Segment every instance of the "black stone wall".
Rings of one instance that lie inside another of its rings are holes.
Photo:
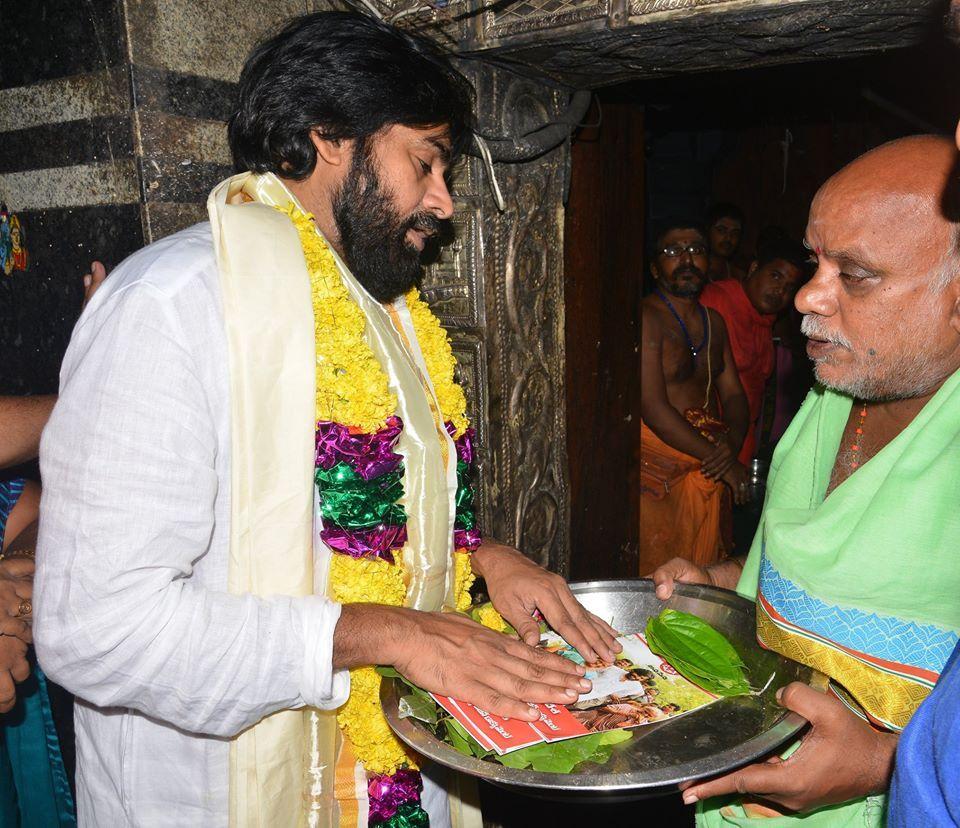
[[[91,165],[125,158],[132,169],[134,152],[130,118],[128,76],[124,66],[125,38],[119,0],[48,0],[22,3],[1,1],[0,29],[8,33],[0,66],[0,198],[20,222],[29,259],[27,269],[0,275],[0,394],[55,392],[60,362],[83,299],[81,279],[93,256],[113,264],[143,243],[139,204],[109,204],[97,197],[85,198],[83,192],[96,183],[90,180]],[[111,114],[82,118],[72,116],[99,111]]]
[[[82,278],[92,259],[100,259],[110,269],[145,244],[205,218],[205,200],[213,185],[232,172],[224,124],[233,106],[240,67],[250,47],[272,27],[293,15],[315,10],[314,0],[278,0],[266,6],[235,0],[0,0],[0,28],[5,34],[0,70],[0,199],[19,220],[29,255],[28,268],[0,274],[0,394],[47,393],[57,389],[59,366],[82,302]]]

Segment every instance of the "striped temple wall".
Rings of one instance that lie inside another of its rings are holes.
[[[205,197],[212,185],[232,171],[224,125],[232,105],[239,68],[251,45],[269,28],[288,16],[310,10],[310,0],[278,0],[272,3],[226,3],[216,0],[36,0],[25,2],[0,1],[0,29],[7,33],[0,71],[0,198],[21,225],[29,258],[27,269],[0,275],[0,394],[55,391],[59,364],[81,302],[81,277],[94,257],[112,267],[142,245],[203,218]]]

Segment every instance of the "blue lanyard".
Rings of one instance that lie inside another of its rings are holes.
[[[706,310],[703,306],[698,303],[698,307],[701,314],[704,336],[700,344],[695,348],[686,326],[669,300],[659,288],[655,286],[654,290],[666,305],[680,326],[688,347],[691,352],[695,363],[698,354],[707,343],[708,338]]]

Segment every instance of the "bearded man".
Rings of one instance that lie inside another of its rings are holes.
[[[733,561],[707,570],[682,560],[673,560],[654,574],[658,597],[668,597],[676,580],[732,587],[757,601],[757,633],[760,644],[828,674],[832,689],[825,696],[802,684],[790,684],[780,694],[780,702],[812,723],[795,753],[687,788],[686,802],[700,802],[699,825],[745,825],[759,810],[769,826],[879,826],[884,822],[885,800],[898,735],[933,686],[957,642],[960,623],[960,569],[955,556],[960,523],[956,496],[960,457],[960,224],[945,195],[956,189],[957,147],[944,137],[918,136],[896,141],[869,152],[836,174],[817,193],[810,212],[805,241],[817,260],[817,272],[796,296],[818,382],[775,450],[761,524],[741,574]],[[734,793],[735,799],[707,799]]]
[[[730,487],[738,504],[746,498],[746,469],[736,460],[747,427],[748,409],[723,320],[715,310],[705,308],[698,300],[706,282],[707,248],[704,234],[694,222],[678,221],[667,224],[657,236],[651,270],[655,289],[643,301],[641,358],[640,527],[640,572],[650,571],[666,561],[678,549],[703,566],[722,558],[721,523],[729,511],[729,495],[725,496],[724,484]]]
[[[470,136],[469,86],[433,45],[360,15],[331,12],[298,18],[257,48],[246,63],[228,136],[240,174],[222,183],[209,196],[210,221],[166,238],[126,260],[97,295],[78,324],[63,365],[61,394],[40,447],[45,488],[36,584],[38,654],[45,671],[77,695],[78,815],[82,825],[380,825],[393,818],[415,825],[479,825],[479,814],[424,775],[422,799],[416,761],[393,737],[379,707],[379,678],[372,665],[391,665],[426,689],[462,698],[500,714],[531,721],[530,701],[570,702],[589,687],[583,667],[529,646],[539,639],[535,608],[590,661],[614,657],[614,631],[575,602],[564,582],[507,547],[479,541],[472,513],[470,433],[446,335],[415,290],[421,252],[453,211],[445,176]],[[517,642],[441,609],[465,608],[473,573],[485,578],[491,600],[523,637]]]

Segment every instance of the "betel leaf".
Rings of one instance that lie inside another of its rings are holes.
[[[744,672],[744,665],[738,653],[724,636],[700,618],[676,610],[664,609],[659,616],[649,618],[646,629],[646,638],[651,650],[661,656],[679,673],[704,689],[717,695],[726,696],[740,695],[752,692]]]
[[[694,636],[718,655],[740,666],[744,666],[739,654],[728,640],[716,629],[699,617],[673,609],[667,609],[661,612],[659,620],[668,632],[687,632]]]
[[[470,744],[472,740],[465,730],[459,723],[452,719],[445,720],[446,734],[446,741],[458,751],[467,755],[473,755],[474,752]]]
[[[656,642],[678,659],[698,667],[701,673],[721,678],[736,679],[742,675],[742,661],[725,640],[723,646],[718,646],[714,637],[705,635],[701,627],[691,626],[685,622],[681,625],[675,624],[672,616],[666,619],[654,618],[649,626]]]
[[[428,695],[421,693],[413,693],[399,698],[399,718],[413,718],[434,726],[438,723],[438,706]]]
[[[529,767],[536,771],[559,773],[569,773],[579,764],[586,761],[603,764],[610,758],[613,745],[628,740],[633,736],[630,730],[618,729],[584,736],[558,742],[537,744],[497,757],[498,761],[509,767],[520,769]]]
[[[447,742],[457,750],[466,755],[482,759],[491,756],[494,752],[483,747],[472,737],[460,723],[451,718],[445,718],[444,723],[446,731]]]
[[[740,675],[743,663],[739,655],[726,639],[708,624],[695,616],[673,610],[664,610],[659,617],[653,619],[653,627],[657,640],[675,655],[690,663],[703,666],[704,671],[712,675],[734,678]]]

